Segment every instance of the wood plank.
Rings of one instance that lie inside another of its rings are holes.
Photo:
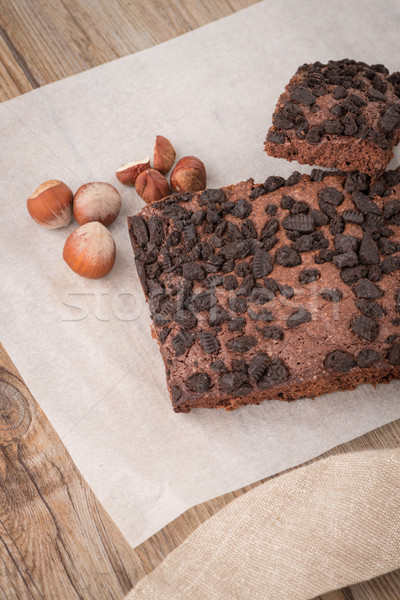
[[[0,597],[8,600],[28,598],[37,599],[120,599],[132,588],[135,581],[144,572],[130,547],[83,479],[58,436],[33,398],[2,346],[0,346]]]
[[[235,498],[261,482],[194,507],[136,549],[131,549],[78,472],[61,441],[32,397],[3,349],[0,356],[0,599],[51,598],[121,598],[138,579],[152,570],[201,523]],[[256,0],[196,0],[52,0],[22,0],[15,2],[0,0],[0,101],[9,99],[34,88],[164,41],[253,4]],[[391,600],[400,598],[400,571],[350,588],[321,596],[322,600]],[[400,445],[400,420],[331,451],[339,452]],[[18,431],[18,437],[10,439]]]

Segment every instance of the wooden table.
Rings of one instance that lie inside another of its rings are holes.
[[[102,507],[78,471],[60,439],[33,398],[4,349],[0,347],[0,600],[77,599],[120,600],[142,576],[150,572],[201,523],[251,486],[202,504],[188,511],[136,549],[132,549]],[[253,4],[255,0],[191,0],[61,0],[0,0],[0,102],[40,86],[164,41]],[[400,571],[323,596],[323,600],[400,600]],[[400,445],[400,420],[344,445],[346,450]],[[326,454],[342,451],[342,446]]]

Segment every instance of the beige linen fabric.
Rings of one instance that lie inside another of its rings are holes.
[[[193,534],[163,561],[155,571],[140,581],[125,600],[259,600],[283,598],[287,600],[306,600],[328,591],[369,579],[400,567],[400,448],[393,449],[369,450],[331,456],[268,481],[235,500],[195,530]]]

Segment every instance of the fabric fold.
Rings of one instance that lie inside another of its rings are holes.
[[[400,567],[400,485],[399,481],[400,447],[333,455],[299,468],[266,482],[235,500],[199,527],[149,575],[142,579],[128,595],[126,600],[184,600],[269,599],[306,600],[335,589],[367,580]]]

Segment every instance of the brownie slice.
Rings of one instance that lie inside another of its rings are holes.
[[[301,65],[278,100],[273,117],[273,124],[268,132],[264,150],[270,155],[309,164],[335,168],[345,171],[358,171],[374,176],[381,175],[393,155],[393,148],[400,140],[400,72],[390,74],[383,65],[372,65],[347,59],[337,61],[329,61],[327,66],[319,62]]]
[[[209,189],[201,193],[176,195],[146,207],[137,215],[127,219],[138,273],[148,302],[153,323],[153,332],[158,341],[166,369],[167,380],[175,412],[189,412],[193,407],[233,408],[267,399],[288,400],[354,388],[360,384],[386,382],[400,376],[400,171],[388,172],[372,185],[369,177],[358,173],[335,174],[314,169],[311,176],[294,173],[288,178],[270,177],[260,186],[251,180],[220,189]]]

